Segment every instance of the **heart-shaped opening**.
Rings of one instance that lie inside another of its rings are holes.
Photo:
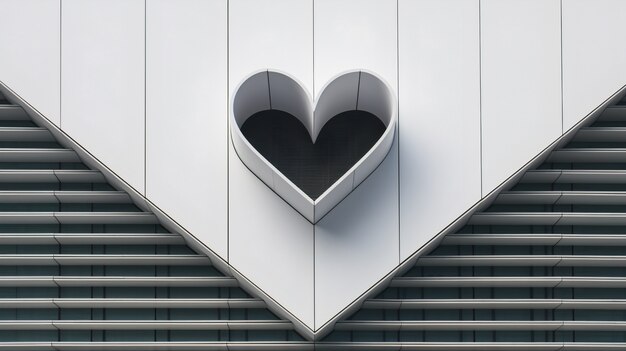
[[[259,153],[308,196],[315,200],[365,155],[384,133],[385,125],[375,116],[368,112],[357,110],[343,112],[329,120],[320,132],[314,144],[307,130],[297,118],[284,111],[272,109],[259,112],[248,118],[241,128],[243,135]]]
[[[367,177],[383,160],[391,146],[395,132],[396,104],[390,88],[383,80],[370,72],[359,70],[341,74],[328,83],[314,104],[309,94],[297,80],[281,72],[267,70],[253,74],[242,82],[233,96],[231,108],[231,134],[235,150],[246,166],[280,196],[313,223],[318,221]]]

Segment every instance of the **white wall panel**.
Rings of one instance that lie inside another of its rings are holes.
[[[146,188],[147,197],[213,250],[223,257],[227,258],[227,135],[227,109],[228,93],[227,70],[227,0],[147,0],[146,7]]]
[[[285,308],[310,327],[313,328],[313,263],[314,259],[312,226],[308,221],[265,185],[241,163],[231,145],[229,174],[230,184],[229,190],[230,202],[229,232],[230,236],[230,263],[238,270]]]
[[[397,145],[393,145],[387,158],[375,172],[316,226],[315,239],[316,251],[315,283],[316,329],[321,326],[336,313],[351,302],[396,265],[399,259],[398,232],[398,178]],[[315,88],[318,92],[331,78],[344,71],[352,69],[368,69],[378,74],[389,83],[395,93],[397,85],[397,10],[395,1],[379,0],[315,0],[314,18],[315,24]]]
[[[621,44],[619,39],[626,28],[626,2],[621,0],[563,0],[563,95],[564,127],[565,131],[571,127],[584,117],[620,88],[626,84],[626,48]]]
[[[0,40],[2,47],[0,58],[0,80],[27,101],[52,122],[59,126],[60,112],[60,0],[1,0],[0,7],[2,14],[0,21]]]
[[[466,210],[480,198],[480,95],[479,44],[479,7],[477,1],[465,0],[401,0],[399,4],[400,74],[399,84],[400,152],[400,209],[401,259],[405,259]]]
[[[397,10],[395,1],[381,0],[314,0],[315,24],[315,47],[314,51],[315,59],[315,97],[331,78],[344,71],[354,69],[370,69],[386,80],[395,91],[397,87]]]
[[[72,137],[137,190],[144,193],[144,125],[145,121],[144,106],[144,0],[64,0],[62,8],[62,122],[61,127]]]
[[[483,158],[482,195],[488,193],[561,135],[562,127],[561,95],[560,0],[481,0],[482,70],[482,118]]]
[[[292,313],[313,329],[313,226],[251,173],[241,162],[229,142],[229,262]],[[229,47],[230,97],[243,78],[258,70],[271,68],[287,72],[301,81],[308,90],[312,89],[313,51],[313,16],[311,0],[230,0]]]
[[[316,329],[320,327],[363,293],[398,264],[399,238],[397,234],[398,222],[397,206],[387,206],[398,201],[397,192],[390,191],[389,183],[397,183],[397,170],[398,156],[396,143],[390,151],[388,156],[374,173],[369,177],[315,226],[315,252]]]
[[[255,71],[269,68],[284,71],[297,79],[312,93],[313,71],[313,27],[312,0],[230,0],[230,86],[232,90],[246,77]]]

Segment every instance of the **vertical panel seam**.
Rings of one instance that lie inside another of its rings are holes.
[[[312,29],[313,27],[312,34],[312,97],[314,100],[316,96],[315,85],[315,0],[312,0]]]
[[[148,197],[147,192],[147,0],[144,0],[144,196]]]
[[[397,52],[396,61],[397,91],[396,95],[397,99],[397,118],[396,122],[398,155],[397,181],[398,207],[397,211],[398,217],[398,265],[401,261],[401,190],[400,192],[401,184],[401,176],[400,135],[400,107],[399,103],[400,97],[400,89],[399,85],[400,81],[400,59],[399,50],[400,46],[399,41],[399,0],[396,0],[396,48]]]
[[[358,110],[359,98],[360,92],[361,74],[362,71],[359,71],[358,74],[357,90],[356,99],[355,110]]]
[[[560,73],[561,85],[560,89],[561,99],[561,134],[565,133],[564,132],[564,94],[563,59],[563,2],[564,1],[560,0],[560,10],[559,8],[560,16]]]
[[[271,88],[269,74],[269,70],[266,70],[267,80],[268,93],[269,105],[269,109],[272,110],[272,103]]]
[[[313,238],[313,328],[315,331],[317,327],[316,314],[316,224],[312,224]],[[313,94],[312,98],[315,99],[316,95],[315,88],[315,0],[312,0],[312,87],[313,89],[312,94]],[[314,220],[315,218],[315,212],[314,214]]]
[[[63,0],[59,0],[59,128],[62,129],[62,61],[63,57],[62,56],[62,48],[63,24],[62,26],[63,21],[62,10],[63,9],[62,4]]]
[[[484,197],[483,196],[483,181],[484,177],[483,156],[483,113],[482,100],[483,96],[482,81],[482,5],[481,7],[482,0],[478,0],[478,27],[479,41],[478,45],[479,51],[479,91],[479,133],[480,175],[480,198]]]
[[[227,192],[226,197],[226,231],[227,237],[226,260],[230,265],[230,163],[229,142],[230,104],[229,100],[230,92],[230,49],[230,1],[226,0],[226,10],[227,14],[226,19],[226,27],[227,31],[226,36],[226,67],[227,65],[226,74],[226,104],[227,108],[226,139],[226,171],[227,175],[226,180],[226,188]]]

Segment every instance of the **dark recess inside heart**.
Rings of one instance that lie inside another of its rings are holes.
[[[374,115],[368,112],[357,110],[344,112],[335,116],[326,123],[314,144],[306,128],[297,118],[288,113],[278,110],[265,110],[254,114],[244,122],[241,128],[242,133],[257,151],[305,193],[313,199],[317,198],[364,156],[379,139],[385,131],[385,125]]]

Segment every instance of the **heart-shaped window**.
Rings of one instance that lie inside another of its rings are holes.
[[[235,149],[240,159],[255,175],[312,223],[316,223],[367,177],[383,160],[391,147],[395,133],[396,105],[392,91],[388,85],[373,73],[361,70],[343,73],[329,82],[314,103],[310,95],[296,79],[277,71],[265,70],[251,75],[240,84],[233,97],[231,107],[231,135]]]

